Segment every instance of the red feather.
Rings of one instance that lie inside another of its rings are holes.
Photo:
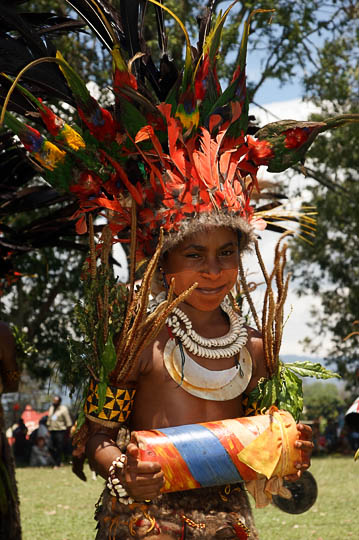
[[[202,127],[202,135],[200,138],[201,149],[193,152],[193,159],[199,177],[204,184],[211,189],[215,187],[219,187],[219,180],[218,173],[215,161],[216,150],[218,145],[216,143],[212,138],[208,130]]]
[[[119,163],[110,156],[102,149],[100,151],[101,155],[105,157],[110,163],[118,174],[121,180],[137,204],[141,205],[143,201],[140,194],[136,188],[129,180],[124,170]]]

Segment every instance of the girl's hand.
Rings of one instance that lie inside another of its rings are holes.
[[[141,461],[139,457],[139,449],[133,438],[127,448],[126,454],[127,459],[121,474],[121,482],[130,496],[138,501],[151,500],[155,498],[159,495],[164,483],[164,475],[158,462],[149,462]]]
[[[314,447],[312,440],[312,430],[310,426],[301,423],[297,424],[297,429],[299,432],[299,439],[295,441],[295,447],[301,449],[301,461],[296,462],[295,465],[298,470],[296,474],[286,476],[285,479],[289,481],[295,481],[299,479],[303,471],[307,470],[310,465],[310,459],[312,451]]]

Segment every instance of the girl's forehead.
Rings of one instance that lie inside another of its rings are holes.
[[[232,229],[228,227],[208,226],[208,227],[190,235],[186,236],[178,246],[182,249],[190,245],[195,245],[207,247],[214,246],[220,246],[230,242],[237,244],[238,239],[237,236],[237,232]]]

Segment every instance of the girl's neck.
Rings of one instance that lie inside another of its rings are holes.
[[[209,311],[202,311],[197,309],[191,305],[184,302],[179,305],[180,309],[187,315],[191,322],[194,330],[203,337],[215,337],[225,334],[229,327],[228,318],[219,305],[215,310]]]

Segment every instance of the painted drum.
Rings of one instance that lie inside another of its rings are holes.
[[[168,492],[186,490],[195,488],[244,482],[249,484],[257,480],[266,481],[275,478],[282,478],[287,475],[296,473],[295,462],[301,460],[301,453],[294,444],[299,435],[293,417],[287,411],[278,411],[274,406],[266,414],[244,418],[240,418],[150,430],[133,432],[140,449],[140,460],[159,462],[164,473],[165,481],[163,491]]]

